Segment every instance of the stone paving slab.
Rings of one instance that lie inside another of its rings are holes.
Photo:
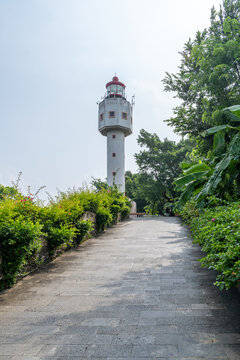
[[[240,304],[239,293],[234,289],[228,292],[221,292],[212,285],[216,276],[214,272],[201,268],[198,259],[203,256],[199,246],[193,244],[186,228],[182,227],[179,218],[145,217],[121,223],[97,238],[90,239],[77,249],[69,251],[42,269],[20,281],[15,287],[0,294],[0,360],[62,360],[73,359],[120,360],[234,360],[240,359]]]

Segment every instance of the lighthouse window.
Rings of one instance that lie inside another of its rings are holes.
[[[111,85],[111,93],[117,94],[116,93],[117,85]]]
[[[127,113],[126,112],[122,112],[122,119],[127,120]]]
[[[109,114],[109,118],[114,118],[115,116],[115,111],[110,111]]]
[[[115,133],[114,135],[113,133],[112,138],[115,139],[116,137]]]
[[[112,153],[112,157],[116,157],[116,153]]]
[[[100,114],[100,120],[103,120],[103,115],[105,114]]]
[[[117,93],[122,95],[123,90],[122,86],[118,85],[117,88]]]

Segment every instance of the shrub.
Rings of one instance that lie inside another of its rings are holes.
[[[195,201],[193,200],[189,200],[182,208],[181,213],[180,213],[182,218],[187,222],[194,218],[199,216],[200,212],[197,206]]]
[[[86,212],[91,212],[96,213],[98,208],[99,202],[99,197],[96,193],[89,191],[91,190],[85,189],[86,190],[79,188],[81,189],[70,189],[65,193],[62,192],[58,194],[56,204],[64,208],[64,209],[73,211],[75,209],[77,213],[78,216],[81,215]]]
[[[118,205],[114,203],[110,205],[110,212],[112,215],[113,222],[116,222],[117,220],[118,213],[120,213],[120,211],[121,207]]]
[[[110,224],[112,220],[112,217],[109,210],[102,208],[96,214],[96,222],[97,232],[101,232],[104,231],[105,227],[105,226]]]
[[[125,205],[121,208],[121,220],[123,220],[129,216],[130,212],[130,210],[131,210],[129,206]]]
[[[65,245],[65,247],[73,245],[73,240],[76,234],[76,229],[71,227],[68,226],[70,225],[62,224],[58,227],[50,227],[48,232],[47,235],[47,239],[49,251],[50,256],[52,256],[54,252],[54,250],[58,248],[63,245]]]
[[[77,233],[76,241],[78,244],[84,239],[87,234],[93,230],[92,223],[91,221],[87,220],[79,220],[75,223],[76,229],[76,235]]]
[[[42,245],[42,240],[46,238],[50,257],[54,255],[56,250],[60,248],[63,249],[81,242],[88,233],[92,232],[92,221],[83,219],[84,212],[91,212],[96,214],[96,223],[97,231],[100,232],[107,226],[117,219],[119,212],[123,219],[130,210],[128,199],[118,192],[116,188],[110,189],[103,189],[97,193],[89,190],[77,189],[70,190],[65,193],[60,192],[55,200],[51,198],[50,204],[46,206],[35,200],[32,195],[24,196],[19,192],[16,184],[16,189],[12,188],[5,188],[0,186],[0,253],[2,257],[2,262],[1,267],[2,275],[1,288],[8,287],[15,283],[16,279],[21,275],[25,265],[38,253]],[[35,264],[39,260],[36,255]]]
[[[207,254],[205,257],[200,260],[203,266],[212,269],[216,270],[220,273],[217,276],[215,284],[219,287],[220,290],[227,289],[237,285],[240,279],[240,203],[236,202],[224,206],[220,206],[203,210],[202,212],[198,217],[188,218],[188,222],[193,235],[195,242],[199,243]]]
[[[21,271],[23,267],[27,263],[27,259],[35,253],[40,248],[41,244],[40,237],[42,233],[41,230],[43,226],[38,223],[34,223],[30,220],[25,220],[23,216],[18,216],[20,217],[14,219],[10,217],[11,218],[6,219],[0,223],[0,252],[2,257],[2,261],[1,268],[3,278],[1,282],[1,289],[12,286],[15,282]]]

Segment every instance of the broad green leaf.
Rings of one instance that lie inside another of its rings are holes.
[[[240,117],[239,117],[233,113],[231,113],[229,114],[230,118],[230,123],[233,125],[238,126],[240,122]]]
[[[224,124],[226,125],[221,125],[210,128],[206,130],[207,135],[213,134],[219,131],[224,130],[230,127],[231,126]]]
[[[192,197],[194,189],[194,184],[190,184],[182,193],[178,200],[177,204],[177,208],[180,210],[185,203]]]
[[[190,167],[188,170],[184,171],[185,176],[186,175],[191,174],[197,172],[203,171],[207,171],[211,169],[206,163],[199,163],[201,164],[196,164]]]
[[[230,156],[228,156],[221,161],[217,165],[214,172],[215,172],[215,180],[214,178],[211,184],[211,190],[214,191],[216,191],[215,190],[222,179],[223,178],[223,174],[224,170],[228,167],[232,160],[232,157]]]
[[[228,144],[227,154],[234,156],[234,157],[239,155],[240,157],[240,135],[239,133],[235,135],[229,145]]]
[[[209,171],[209,170],[205,171],[197,172],[190,174],[189,174],[175,180],[176,188],[177,191],[184,189],[184,187],[189,185],[191,183],[196,180],[198,180],[204,177]]]
[[[225,135],[223,131],[218,131],[218,132],[214,134],[213,145],[213,150],[216,155],[222,152],[224,148],[225,144]]]
[[[188,169],[192,166],[196,164],[195,163],[193,164],[194,163],[189,164],[189,163],[182,162],[181,165],[181,167],[183,170]]]
[[[238,116],[239,118],[240,116],[240,105],[236,105],[222,109],[224,110],[228,110],[232,112]]]
[[[199,199],[208,195],[212,195],[217,187],[219,183],[222,179],[223,172],[229,165],[232,160],[232,156],[231,155],[227,156],[227,155],[217,164],[213,173],[204,187],[197,197],[197,199]]]
[[[195,188],[194,187],[193,196],[194,196],[198,195],[201,190],[202,190],[203,186],[202,183],[201,185]]]

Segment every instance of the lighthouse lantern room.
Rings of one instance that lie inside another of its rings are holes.
[[[103,99],[99,102],[98,121],[98,128],[101,134],[107,137],[107,181],[109,186],[116,184],[121,192],[125,192],[125,137],[132,134],[132,103],[126,100],[125,91],[125,85],[119,81],[118,77],[114,76],[112,80],[106,84],[106,93]]]

